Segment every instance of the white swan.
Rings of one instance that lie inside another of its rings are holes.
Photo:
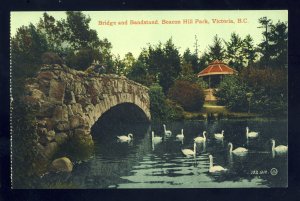
[[[213,156],[211,155],[209,155],[210,163],[209,172],[211,173],[222,172],[227,171],[227,169],[222,167],[223,166],[213,166]]]
[[[259,132],[255,132],[253,131],[249,132],[249,127],[246,127],[246,137],[249,138],[254,138],[258,137]]]
[[[275,147],[275,141],[273,138],[271,142],[272,142],[272,150],[273,154],[275,152],[277,154],[282,154],[287,153],[288,149],[288,146],[282,145],[280,145]]]
[[[133,134],[129,133],[128,136],[122,135],[124,136],[117,136],[118,140],[121,142],[128,142],[132,140],[133,138]]]
[[[164,134],[168,137],[169,137],[173,134],[172,133],[170,130],[166,130],[166,126],[167,125],[163,124],[164,130]]]
[[[223,129],[221,133],[215,133],[214,135],[215,139],[220,140],[222,140],[224,137],[224,131]]]
[[[177,134],[176,137],[177,139],[182,140],[184,138],[183,129],[181,129],[181,134]]]
[[[154,143],[158,143],[162,141],[162,137],[158,136],[154,136],[154,131],[152,131],[152,142]]]
[[[242,156],[247,154],[248,153],[248,149],[247,149],[243,147],[239,147],[233,150],[233,145],[230,141],[228,144],[228,145],[230,148],[229,152],[232,153],[236,155],[240,155]]]
[[[195,158],[196,156],[196,143],[194,143],[194,145],[193,150],[189,149],[183,149],[181,150],[184,155],[188,157],[194,156]]]
[[[194,142],[199,143],[205,142],[206,140],[206,131],[203,131],[203,137],[198,137],[194,138]]]

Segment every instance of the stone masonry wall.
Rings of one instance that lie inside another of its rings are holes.
[[[133,81],[129,80],[125,77],[114,75],[88,73],[71,69],[64,65],[44,65],[41,69],[36,78],[28,79],[26,85],[26,94],[24,102],[36,110],[38,141],[39,154],[50,161],[60,145],[70,138],[76,139],[81,143],[87,145],[92,145],[93,143],[90,131],[91,128],[101,115],[112,107],[121,103],[133,103],[142,109],[150,121],[150,102],[148,92],[148,88]]]

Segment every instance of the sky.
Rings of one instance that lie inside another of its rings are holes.
[[[126,53],[131,52],[137,58],[142,49],[148,46],[148,44],[155,45],[160,42],[164,43],[172,37],[173,42],[181,54],[188,48],[194,53],[195,36],[197,36],[198,44],[198,51],[200,56],[213,42],[213,38],[216,34],[227,42],[230,38],[231,33],[235,32],[243,38],[250,33],[256,45],[264,40],[262,33],[263,29],[259,27],[258,19],[265,16],[272,20],[274,24],[279,21],[284,22],[288,21],[288,10],[253,10],[249,11],[233,10],[230,11],[84,11],[83,13],[91,18],[90,28],[96,30],[100,39],[106,38],[113,44],[112,53],[123,58]],[[40,12],[11,12],[11,36],[15,35],[18,28],[24,25],[37,24],[44,11]],[[46,12],[58,20],[67,18],[65,12],[61,11]],[[146,21],[157,21],[158,24],[132,24],[131,21],[137,22]],[[234,23],[227,23],[229,21]]]

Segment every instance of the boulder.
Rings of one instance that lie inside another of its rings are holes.
[[[70,129],[69,122],[67,121],[61,121],[57,123],[56,128],[58,131],[65,131]]]
[[[71,105],[67,105],[68,110],[68,114],[69,116],[73,116],[74,114],[72,110],[72,109]]]
[[[31,92],[31,96],[36,99],[44,99],[45,98],[45,94],[40,90],[36,89],[32,89]]]
[[[54,171],[59,172],[71,172],[73,169],[73,165],[69,158],[65,157],[61,157],[61,158],[56,159],[52,161],[51,165],[51,169]]]
[[[45,101],[43,102],[42,102],[37,114],[38,117],[52,117],[54,110],[56,106],[56,104],[51,102]]]
[[[90,133],[88,130],[84,129],[76,129],[74,133],[75,136],[81,137],[87,135],[91,134]]]
[[[37,78],[40,79],[50,80],[54,78],[55,78],[55,76],[52,72],[48,71],[42,71],[38,74]]]
[[[61,103],[62,103],[64,99],[65,89],[65,83],[61,81],[58,81],[54,79],[53,78],[50,82],[49,97],[56,101],[60,102]]]
[[[65,92],[65,96],[64,99],[65,103],[69,104],[73,104],[76,103],[75,95],[73,91],[68,90]],[[66,87],[68,88],[69,86],[68,82]]]
[[[58,121],[68,121],[68,107],[65,105],[61,105],[63,106],[58,106],[54,109],[53,116],[53,120]]]
[[[47,129],[45,128],[38,128],[37,131],[38,135],[41,136],[46,136],[47,134]]]
[[[81,116],[77,115],[70,117],[70,128],[72,129],[80,127],[84,125],[84,120]]]
[[[37,126],[40,127],[46,127],[47,123],[47,121],[45,120],[38,120],[37,122]]]
[[[72,103],[71,107],[74,115],[78,114],[82,115],[83,113],[82,107],[81,104],[77,103],[73,104]]]
[[[52,141],[54,139],[55,135],[55,131],[53,130],[49,131],[48,131],[47,135],[47,139],[50,141]]]
[[[55,136],[54,140],[55,138],[55,140],[59,145],[64,143],[68,137],[69,136],[65,133],[57,133]]]
[[[54,155],[58,148],[58,146],[57,142],[51,142],[45,147],[44,152],[44,156],[48,158],[50,158]]]

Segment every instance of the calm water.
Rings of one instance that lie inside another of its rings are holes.
[[[287,121],[224,120],[210,122],[196,121],[175,122],[167,124],[167,129],[172,131],[172,137],[164,139],[161,143],[153,145],[151,139],[151,130],[155,131],[155,135],[163,136],[163,128],[161,124],[147,124],[143,123],[126,125],[122,124],[104,127],[96,124],[93,128],[93,136],[95,143],[95,155],[89,160],[76,163],[72,173],[48,174],[41,179],[51,186],[51,183],[63,183],[78,188],[205,188],[256,187],[287,187],[287,156],[272,156],[271,149],[271,138],[275,139],[277,144],[287,145]],[[196,158],[187,158],[181,152],[181,148],[193,149],[193,138],[202,134],[203,129],[207,131],[207,143],[198,145]],[[217,174],[209,174],[209,153],[214,156],[214,165],[220,165],[229,170],[225,173]],[[249,153],[243,157],[229,154],[228,143],[232,141],[234,148],[241,146],[249,149]],[[133,143],[123,143],[117,142],[116,135],[123,135],[131,132],[134,136]],[[246,141],[245,127],[250,126],[250,130],[259,131],[260,135],[257,139]],[[220,131],[225,130],[223,142],[215,140],[213,134]],[[180,133],[183,127],[185,137],[182,142],[175,139],[176,134]],[[273,175],[270,173],[273,167]]]

